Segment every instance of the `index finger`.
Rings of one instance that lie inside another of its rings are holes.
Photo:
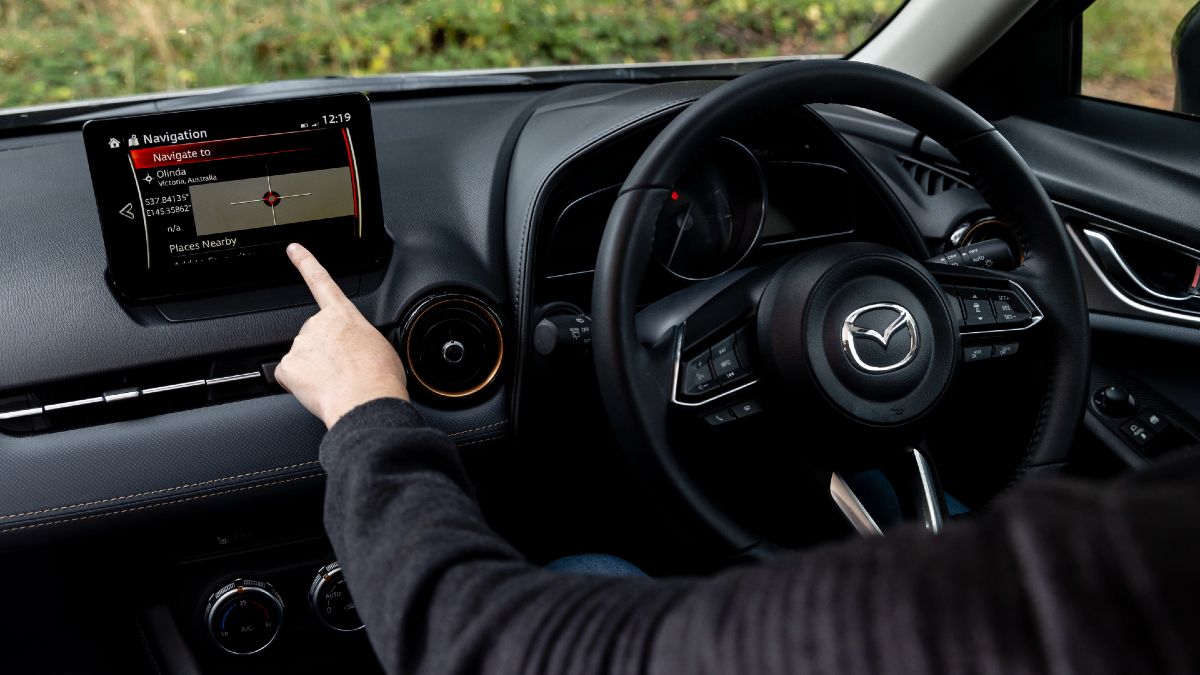
[[[328,272],[308,250],[300,244],[292,243],[286,249],[288,257],[300,273],[318,305],[322,309],[348,300],[347,298]]]

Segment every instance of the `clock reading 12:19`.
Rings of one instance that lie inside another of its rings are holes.
[[[335,124],[341,124],[348,123],[351,119],[351,113],[347,112],[342,113],[330,114],[322,115],[322,123],[326,125]]]

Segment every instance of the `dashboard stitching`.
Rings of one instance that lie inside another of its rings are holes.
[[[0,535],[22,530],[86,520],[127,513],[194,501],[211,497],[256,489],[324,476],[324,473],[313,473],[280,480],[199,495],[147,505],[143,505],[104,513],[85,515],[8,528],[0,530]]]
[[[0,520],[37,515],[72,509],[99,505],[123,500],[149,496],[184,489],[198,487],[231,480],[320,464],[318,460],[304,462],[234,475],[193,483],[180,485],[127,495],[27,512],[4,515],[0,515]]]
[[[7,520],[24,517],[33,516],[101,505],[124,500],[150,496],[186,489],[200,487],[233,480],[305,467],[319,465],[319,460],[309,461],[239,474],[192,483],[178,485],[149,491],[32,511],[0,515],[0,520]],[[448,434],[452,438],[497,427],[507,423],[508,418],[492,424]],[[460,447],[495,439],[490,438],[482,440],[456,444]]]
[[[466,446],[484,443],[501,439],[503,436],[493,436],[491,437],[485,438],[457,444],[457,447],[461,448]]]
[[[527,249],[530,233],[534,228],[532,221],[534,204],[543,193],[549,181],[549,177],[557,173],[559,169],[576,157],[580,152],[604,138],[633,125],[651,118],[666,110],[696,101],[698,96],[678,98],[637,114],[609,127],[577,145],[568,152],[564,156],[549,173],[547,177],[531,197],[524,212],[523,229],[517,278],[522,292],[517,293],[513,303],[520,317],[522,294],[527,285],[525,279],[527,257]]]
[[[451,433],[447,434],[452,438],[469,434],[475,432],[482,431],[503,425],[507,423],[510,419],[506,418],[497,422],[483,426]]]

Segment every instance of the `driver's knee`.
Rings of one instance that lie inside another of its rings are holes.
[[[615,556],[604,554],[580,554],[560,558],[546,565],[546,569],[557,572],[568,574],[627,577],[641,577],[648,576],[645,572],[631,562]]]

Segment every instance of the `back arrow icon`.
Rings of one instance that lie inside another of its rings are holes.
[[[132,220],[135,219],[131,203],[127,203],[126,205],[119,210],[119,213],[127,218]]]

